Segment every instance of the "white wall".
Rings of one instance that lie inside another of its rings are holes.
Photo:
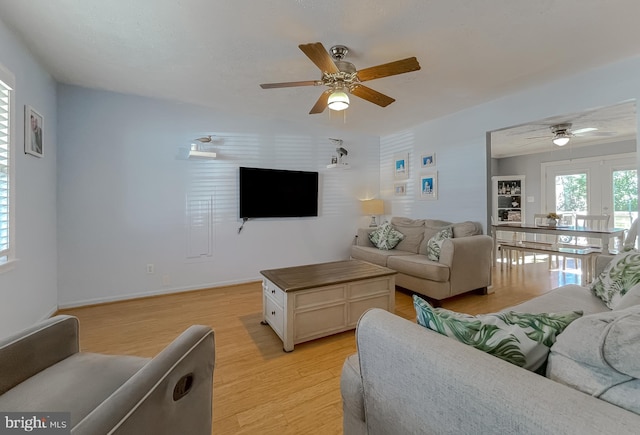
[[[578,112],[616,104],[627,100],[640,99],[640,56],[569,77],[565,79],[514,94],[381,138],[381,192],[392,205],[392,214],[413,217],[433,217],[451,221],[474,220],[482,222],[486,225],[489,219],[488,194],[490,187],[490,172],[486,147],[486,132],[562,114]],[[439,183],[439,199],[435,201],[421,201],[417,199],[420,155],[425,152],[436,152]],[[393,185],[392,168],[393,154],[400,151],[410,154],[411,174],[406,197],[393,197]]]
[[[542,163],[607,155],[622,154],[636,151],[637,146],[635,140],[628,140],[600,145],[569,148],[564,147],[555,149],[552,153],[548,152],[506,158],[496,159],[495,170],[491,175],[525,175],[525,193],[527,197],[533,197],[534,202],[525,204],[526,222],[533,222],[534,214],[547,212],[545,207],[541,206],[542,191],[541,168]]]
[[[0,63],[15,76],[13,124],[13,161],[15,172],[14,194],[15,220],[15,238],[12,242],[16,250],[17,260],[10,269],[0,273],[0,337],[19,330],[51,314],[57,307],[57,257],[56,234],[56,139],[57,131],[56,106],[56,83],[0,20]],[[44,157],[38,158],[24,153],[24,105],[30,105],[44,117],[43,146]]]
[[[379,137],[356,135],[273,121],[236,117],[206,108],[63,85],[59,85],[59,300],[61,307],[256,280],[260,278],[259,270],[348,258],[350,246],[358,226],[368,222],[361,216],[358,199],[370,198],[379,191]],[[238,235],[238,166],[320,171],[320,216],[316,218],[250,220]],[[192,197],[214,199],[213,256],[187,260],[186,200]],[[214,133],[220,140],[213,145],[220,158],[210,161],[189,161],[176,159],[179,148],[191,144],[192,139]],[[341,138],[349,153],[345,160],[351,164],[352,170],[326,170],[336,146],[328,137]],[[155,264],[155,274],[146,274],[146,264]]]

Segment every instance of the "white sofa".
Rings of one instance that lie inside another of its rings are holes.
[[[574,388],[509,363],[383,310],[372,309],[360,318],[356,334],[358,352],[345,360],[341,381],[345,435],[366,434],[598,434],[637,434],[640,430],[640,415]],[[575,285],[567,285],[510,309],[523,312],[556,312],[582,309],[585,315],[568,326],[551,349],[547,373],[551,372],[555,347],[574,324],[573,333],[580,334],[581,326],[577,321],[613,312],[586,288]],[[572,373],[579,373],[581,380],[591,375],[582,365],[569,366]],[[637,379],[630,382],[635,400],[640,400],[640,387]],[[640,371],[640,365],[632,355],[633,370]],[[602,268],[607,260],[600,260],[597,267]],[[635,337],[640,333],[640,327],[635,329]],[[640,312],[637,306],[630,308]]]
[[[475,290],[486,293],[491,280],[492,237],[482,234],[482,226],[476,222],[451,223],[444,221],[428,219],[412,219],[401,217],[393,217],[390,224],[404,235],[404,239],[392,250],[383,250],[376,248],[369,239],[372,228],[359,228],[355,244],[351,248],[351,258],[358,259],[396,270],[396,285],[420,294],[435,302],[460,294]],[[427,241],[446,226],[452,226],[453,238],[443,241],[439,261],[433,261],[426,257]]]

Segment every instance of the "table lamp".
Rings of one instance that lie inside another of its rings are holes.
[[[362,201],[362,210],[363,214],[371,216],[371,222],[369,227],[377,227],[378,225],[376,221],[376,216],[384,214],[384,204],[383,200],[379,199],[371,199]]]

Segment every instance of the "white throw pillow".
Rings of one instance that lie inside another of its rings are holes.
[[[445,240],[453,237],[453,231],[451,225],[441,230],[430,239],[427,244],[427,253],[426,251],[427,258],[433,261],[439,261],[441,250],[442,245]]]
[[[623,296],[634,286],[640,282],[640,252],[636,251],[627,251],[616,255],[605,268],[603,272],[595,279],[591,286],[591,290],[593,294],[603,300],[607,307],[613,309],[620,301]]]
[[[573,321],[582,316],[582,311],[574,311],[559,313],[543,313],[537,314],[519,313],[513,311],[475,316],[459,313],[441,308],[434,308],[422,299],[414,295],[413,299],[418,321],[420,325],[474,347],[506,361],[529,370],[534,371],[542,367],[546,361],[550,348],[560,333]]]
[[[392,249],[396,247],[400,241],[404,239],[404,235],[395,229],[392,225],[388,223],[384,223],[378,228],[372,232],[369,236],[370,241],[379,249],[384,250],[388,250]]]
[[[616,305],[615,304],[613,310],[621,310],[636,305],[640,305],[640,284],[636,284],[623,295],[619,300]]]

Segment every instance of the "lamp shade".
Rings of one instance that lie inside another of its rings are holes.
[[[362,211],[364,215],[380,215],[384,214],[384,204],[383,200],[379,199],[372,199],[368,200],[362,201]]]
[[[348,108],[350,103],[348,95],[341,89],[338,89],[331,94],[328,99],[328,107],[332,110],[339,111],[344,110]]]

